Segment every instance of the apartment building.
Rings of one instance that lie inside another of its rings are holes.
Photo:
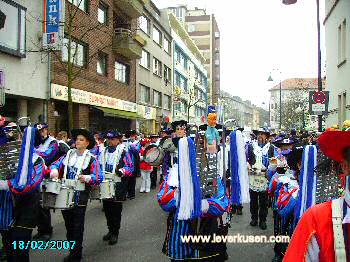
[[[159,10],[151,1],[144,6],[143,15],[138,18],[139,33],[146,42],[142,50],[142,57],[139,59],[136,71],[137,109],[138,114],[137,127],[142,133],[154,133],[159,131],[160,127],[163,122],[171,121],[172,101],[172,89],[173,85],[172,80],[173,76],[172,45],[172,39],[170,26],[167,12]]]

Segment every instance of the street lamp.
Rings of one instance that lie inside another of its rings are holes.
[[[319,92],[322,91],[322,87],[321,68],[322,67],[321,64],[322,64],[321,57],[321,39],[320,20],[320,1],[318,0],[316,0],[317,14],[317,23],[318,43],[318,49],[317,47],[318,56],[317,60],[318,66],[318,90]],[[322,115],[318,115],[318,131],[321,132],[322,132]],[[294,4],[298,1],[296,0],[282,0],[283,4],[287,5]]]
[[[273,69],[270,73],[269,77],[267,81],[272,82],[274,81],[271,75],[273,71],[276,71],[280,73],[280,77],[279,90],[279,128],[281,131],[282,125],[282,88],[281,71],[278,69]]]

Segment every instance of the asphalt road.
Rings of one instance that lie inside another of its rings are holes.
[[[135,200],[128,200],[124,203],[122,221],[118,243],[114,246],[110,246],[102,240],[103,235],[107,232],[106,222],[104,214],[102,210],[102,204],[97,201],[90,202],[86,215],[84,240],[83,261],[106,262],[112,261],[117,262],[150,262],[156,261],[158,262],[169,261],[161,252],[162,247],[165,234],[167,214],[160,209],[156,200],[156,191],[154,190],[147,194],[137,193]],[[273,244],[259,243],[252,244],[244,243],[228,243],[228,253],[230,257],[228,261],[252,261],[260,262],[271,261],[273,254]],[[257,227],[252,228],[249,224],[250,220],[249,207],[243,209],[243,216],[234,216],[232,222],[232,226],[229,231],[230,236],[238,233],[245,235],[264,235],[269,236],[273,235],[272,216],[271,211],[268,216],[268,229],[263,231]],[[68,254],[68,251],[49,250],[43,251],[31,251],[31,261],[37,262],[60,261]],[[53,223],[54,227],[53,240],[65,240],[65,228],[62,216],[60,211],[56,211],[52,216]],[[140,178],[138,179],[137,189],[139,189]]]

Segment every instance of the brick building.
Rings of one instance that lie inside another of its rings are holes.
[[[67,97],[68,73],[73,72],[72,92],[74,123],[74,127],[87,128],[93,130],[103,131],[114,128],[123,131],[134,128],[137,114],[136,97],[136,59],[140,58],[144,41],[137,33],[137,26],[136,19],[142,15],[145,0],[106,0],[102,1],[94,0],[83,0],[78,7],[76,1],[66,0],[65,7],[65,36],[63,43],[62,50],[52,54],[51,73],[51,95],[48,110],[48,120],[51,128],[57,131],[68,129]],[[67,70],[68,56],[74,65],[72,71]],[[73,17],[71,24],[70,17]]]

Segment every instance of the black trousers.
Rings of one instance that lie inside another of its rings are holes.
[[[153,167],[153,169],[150,175],[151,183],[151,188],[156,188],[157,184],[157,167]]]
[[[75,243],[74,248],[70,250],[70,255],[77,258],[81,258],[82,256],[82,248],[84,229],[85,216],[86,210],[86,206],[74,206],[73,208],[65,210],[62,210],[62,214],[65,222],[66,230],[66,237],[68,241],[75,241]]]
[[[286,219],[285,224],[283,225],[281,216],[280,216],[276,210],[273,211],[274,225],[274,235],[277,236],[291,236],[291,232],[289,232],[289,230],[294,220],[292,215]],[[280,262],[283,258],[288,246],[288,243],[278,243],[276,242],[274,246],[274,250],[275,254],[276,255],[281,259]]]
[[[123,204],[122,202],[118,202],[111,200],[103,200],[103,207],[105,215],[107,221],[107,225],[109,232],[118,236],[121,222],[121,218],[122,214]]]
[[[53,229],[51,223],[51,214],[49,209],[45,208],[43,208],[40,204],[39,208],[38,217],[38,223],[37,228],[38,226],[38,231],[39,235],[50,234],[52,234]]]
[[[135,197],[135,192],[136,182],[136,178],[137,174],[133,174],[130,178],[129,176],[128,186],[128,190],[127,195],[130,199],[130,197]]]
[[[30,248],[26,249],[20,246],[20,242],[18,241],[24,241],[24,243],[26,243],[32,239],[32,229],[24,228],[15,227],[11,228],[7,231],[3,231],[1,232],[4,249],[6,253],[7,259],[8,262],[30,262],[29,253]],[[14,241],[16,241],[16,245],[13,244]],[[26,246],[26,244],[23,245]]]
[[[260,220],[260,222],[266,222],[266,218],[268,213],[268,196],[267,191],[259,192],[255,192],[257,191],[250,190],[250,205],[251,219],[256,221]]]

